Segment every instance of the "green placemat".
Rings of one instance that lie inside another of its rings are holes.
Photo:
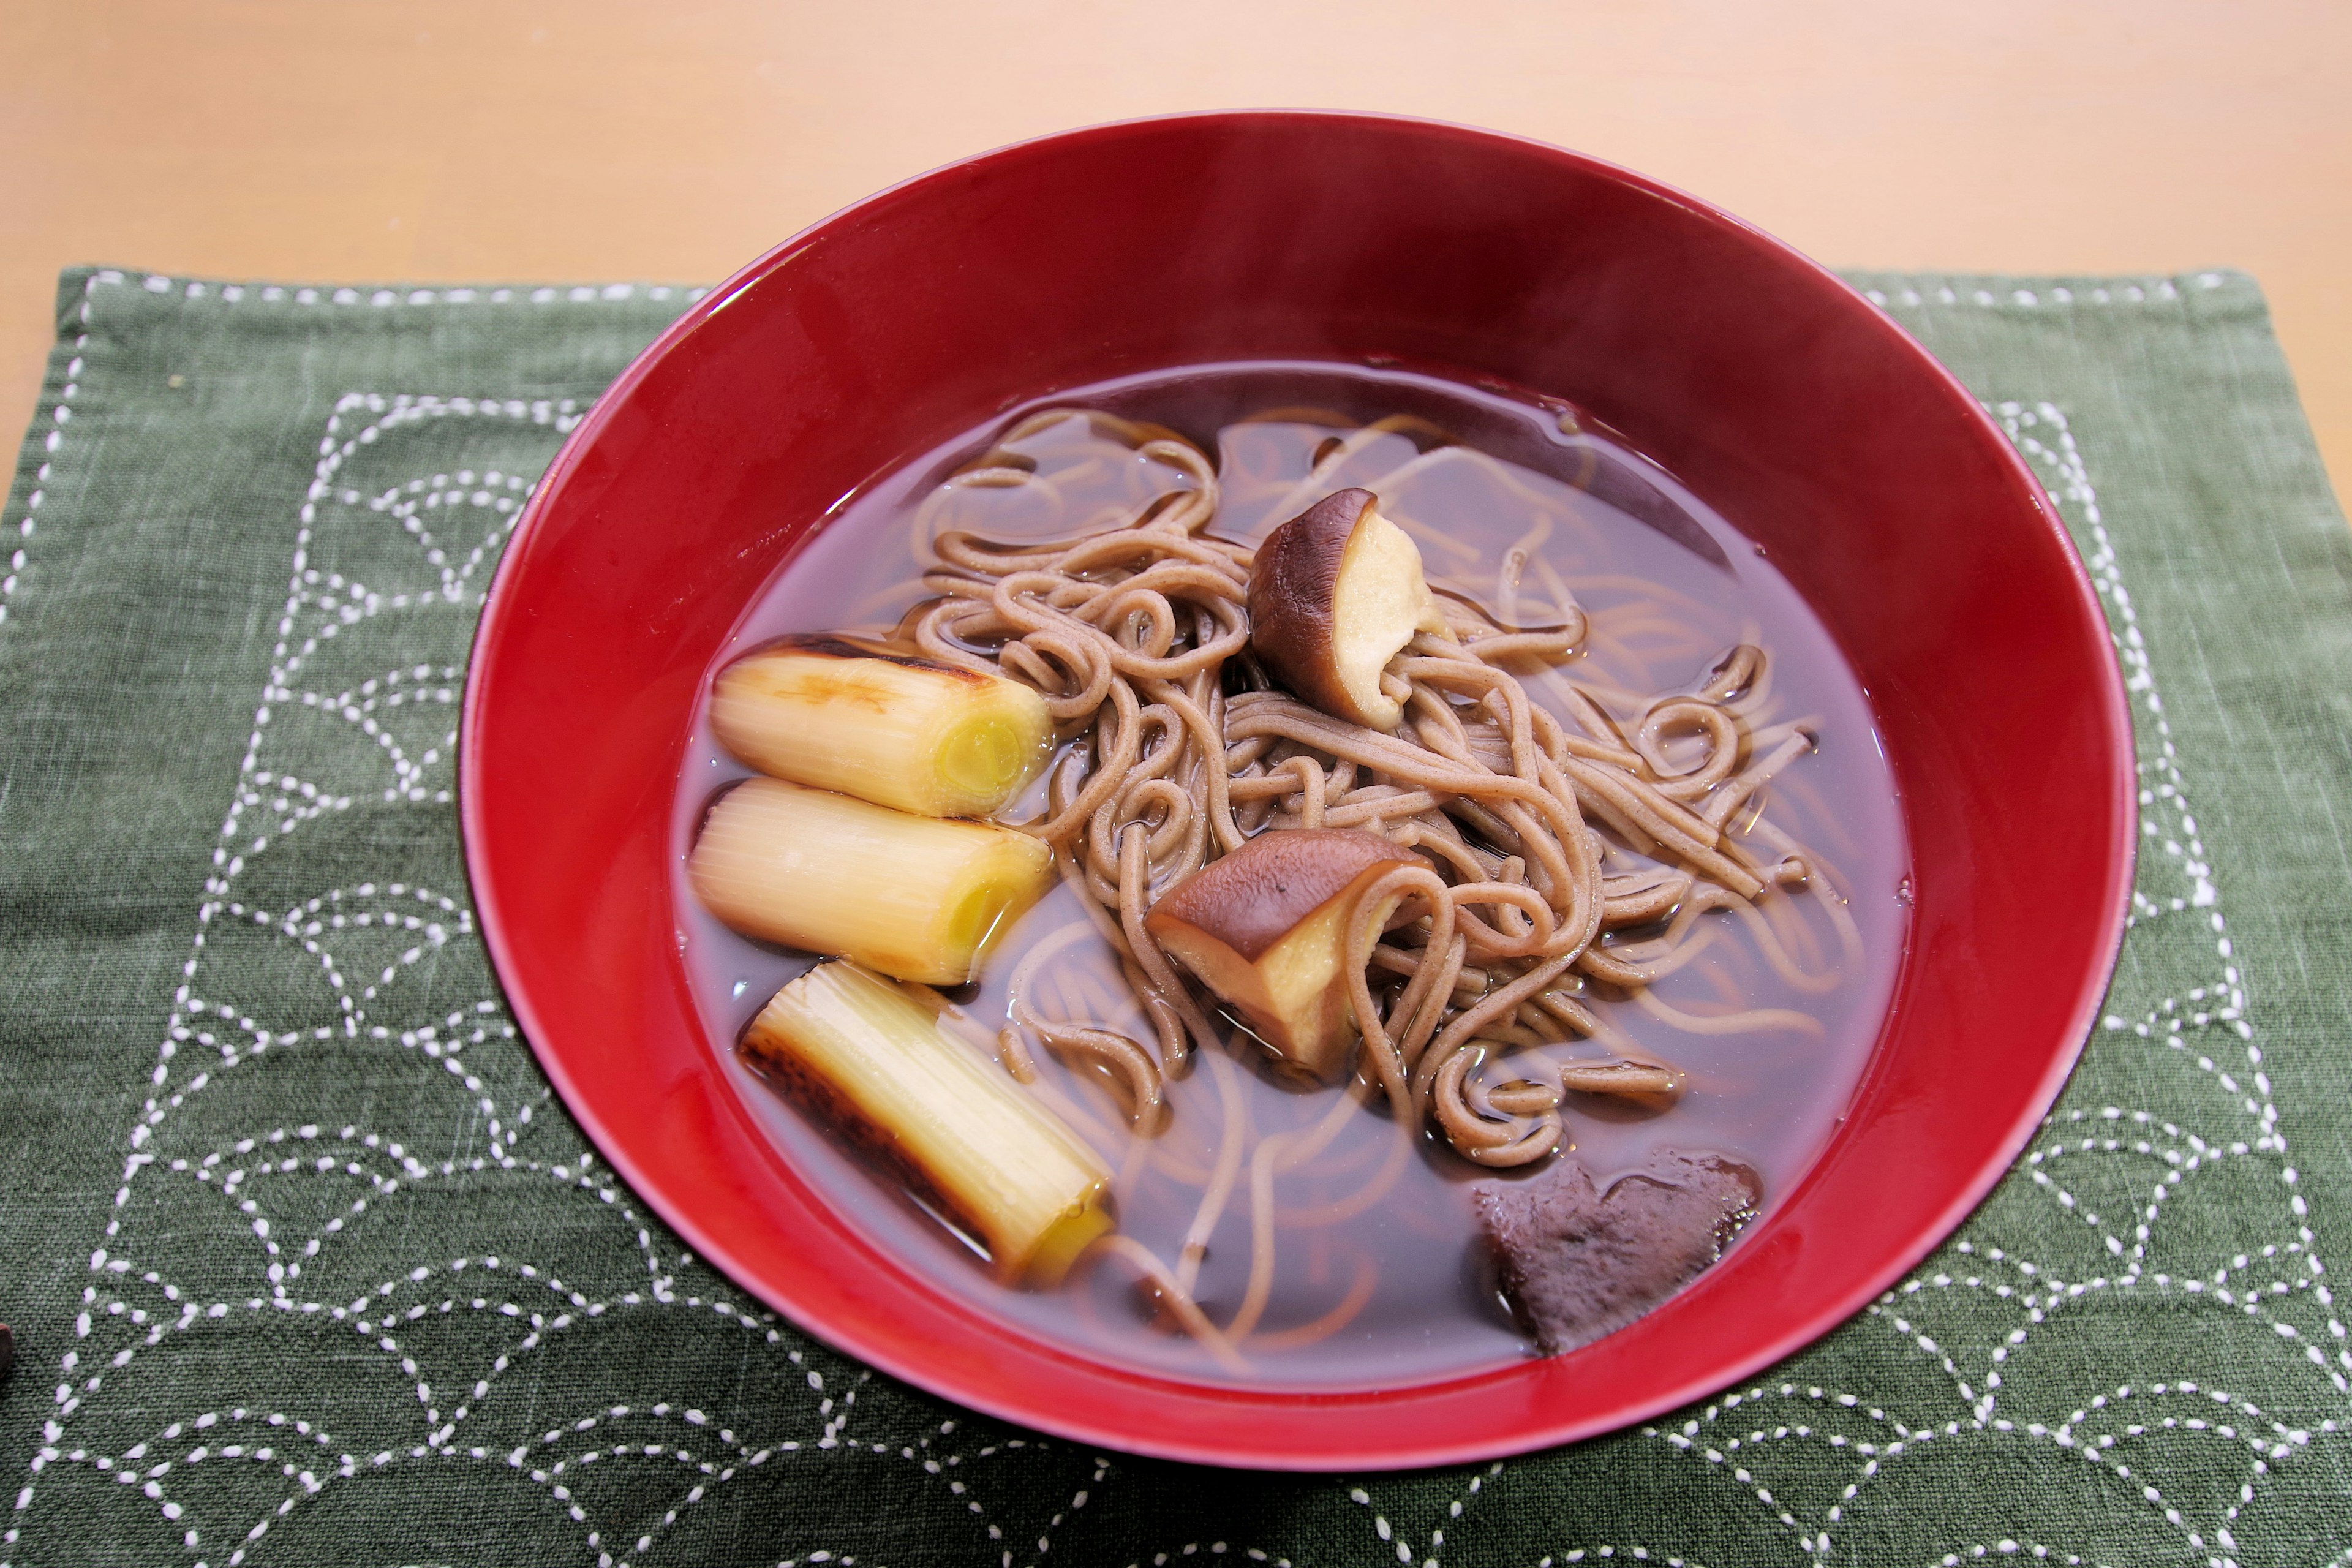
[[[0,1421],[0,1564],[567,1563],[1162,1564],[1955,1563],[2002,1554],[2074,1563],[2317,1564],[2352,1560],[2352,1359],[2326,1265],[2352,1257],[2352,1049],[2347,1049],[2352,552],[2252,281],[2226,272],[2166,279],[1859,279],[1984,397],[2056,497],[2100,586],[2133,689],[2147,829],[2136,918],[2105,1019],[2065,1099],[2017,1170],[1954,1241],[1857,1321],[1770,1374],[1650,1427],[1503,1464],[1402,1476],[1261,1478],[1136,1461],[1000,1427],[863,1371],[775,1320],[681,1249],[584,1147],[514,1035],[471,924],[450,797],[455,703],[482,585],[521,500],[579,412],[689,296],[664,289],[299,289],[92,271],[61,280],[59,343],[0,526],[0,1311],[19,1336]]]

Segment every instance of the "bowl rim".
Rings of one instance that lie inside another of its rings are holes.
[[[662,359],[737,297],[835,227],[884,213],[927,185],[971,168],[1067,143],[1139,135],[1174,123],[1314,120],[1391,125],[1455,142],[1499,142],[1668,202],[1846,295],[1871,330],[1937,383],[1990,440],[1988,447],[2056,541],[2082,612],[2105,631],[2106,616],[2085,564],[2046,489],[1974,393],[1856,287],[1768,231],[1684,190],[1609,161],[1521,134],[1454,121],[1381,111],[1309,109],[1200,110],[1119,119],[1024,138],[950,161],[883,187],[807,225],[709,289],[630,362],[581,417],[531,492],[488,584],[468,663],[459,717],[457,800],[467,879],[495,979],[524,1039],[583,1135],[635,1194],[730,1281],[835,1351],[937,1396],[992,1417],[1122,1453],[1195,1464],[1271,1470],[1401,1469],[1503,1458],[1607,1434],[1708,1397],[1804,1349],[1880,1298],[1957,1229],[2008,1173],[2072,1076],[2095,1024],[2120,954],[2136,874],[2138,795],[2132,714],[2112,634],[2095,639],[2106,724],[2122,740],[2112,789],[2118,802],[2098,921],[2108,934],[2078,983],[2063,1046],[1988,1157],[1928,1223],[1854,1285],[1789,1315],[1788,1326],[1748,1353],[1638,1398],[1549,1420],[1518,1420],[1490,1435],[1453,1441],[1365,1438],[1313,1451],[1204,1443],[1049,1404],[965,1386],[878,1342],[855,1321],[828,1321],[815,1329],[791,1296],[740,1263],[612,1132],[545,1034],[530,996],[506,983],[518,969],[485,849],[475,733],[485,700],[483,674],[509,619],[509,581],[557,494],[619,408]],[[1358,1390],[1239,1391],[1153,1372],[1138,1375],[1172,1384],[1352,1408],[1366,1396]],[[1496,1374],[1490,1370],[1400,1386],[1392,1393],[1409,1396]],[[1792,1202],[1822,1168],[1825,1147],[1786,1195]],[[1874,1060],[1853,1091],[1859,1099],[1880,1068]]]

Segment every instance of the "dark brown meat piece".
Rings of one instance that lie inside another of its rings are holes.
[[[1601,1195],[1580,1163],[1564,1158],[1542,1176],[1517,1182],[1481,1182],[1471,1190],[1478,1221],[1498,1263],[1503,1289],[1519,1320],[1547,1355],[1570,1351],[1625,1326],[1715,1260],[1761,1197],[1755,1172],[1718,1155],[1663,1152],[1654,1156],[1646,1171],[1622,1177]]]

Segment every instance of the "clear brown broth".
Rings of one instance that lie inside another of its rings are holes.
[[[1822,623],[1750,542],[1668,476],[1601,432],[1562,428],[1561,407],[1398,370],[1323,363],[1242,363],[1188,368],[1065,392],[965,432],[850,498],[767,584],[713,666],[786,632],[887,628],[921,598],[917,534],[923,499],[1034,407],[1087,406],[1174,427],[1216,457],[1223,495],[1214,531],[1255,539],[1328,490],[1362,483],[1417,533],[1430,582],[1517,625],[1544,623],[1540,571],[1528,569],[1516,597],[1498,563],[1548,514],[1550,528],[1536,547],[1593,619],[1589,648],[1566,668],[1589,689],[1642,697],[1692,687],[1733,643],[1756,642],[1769,653],[1779,716],[1818,719],[1819,747],[1769,786],[1770,817],[1832,866],[1863,937],[1864,959],[1825,994],[1799,994],[1731,932],[1651,994],[1688,1013],[1788,1006],[1812,1015],[1820,1032],[1688,1034],[1623,1001],[1597,1003],[1611,1025],[1689,1074],[1688,1092],[1663,1113],[1570,1095],[1565,1147],[1603,1184],[1665,1148],[1722,1152],[1760,1173],[1768,1210],[1821,1149],[1851,1100],[1882,1023],[1905,934],[1906,847],[1898,804],[1863,692]],[[1389,1387],[1486,1369],[1531,1353],[1498,1300],[1470,1216],[1468,1184],[1495,1178],[1424,1136],[1402,1179],[1360,1215],[1301,1227],[1297,1218],[1364,1189],[1393,1142],[1384,1110],[1364,1110],[1310,1171],[1280,1182],[1276,1283],[1244,1380],[1256,1386]],[[769,995],[814,961],[727,931],[696,904],[681,868],[710,794],[749,772],[719,747],[698,714],[675,816],[681,949],[716,1058],[754,1119],[819,1192],[885,1253],[979,1311],[1083,1354],[1190,1377],[1231,1380],[1190,1341],[1158,1328],[1124,1268],[1087,1267],[1060,1291],[1015,1290],[994,1284],[951,1226],[770,1085],[730,1047]],[[1338,1092],[1279,1081],[1244,1037],[1226,1058],[1169,1085],[1173,1118],[1160,1137],[1139,1147],[1102,1084],[1039,1053],[1040,1073],[1086,1116],[1082,1130],[1119,1172],[1119,1228],[1172,1263],[1223,1128],[1220,1077],[1238,1088],[1255,1137],[1317,1121]],[[1068,422],[1024,445],[1024,456],[1064,478],[1060,508],[1040,505],[1034,489],[959,489],[948,525],[1011,538],[1059,539],[1123,521],[1173,475]],[[1105,945],[1088,934],[1041,965],[1029,999],[1045,1013],[1153,1038]],[[1426,432],[1381,434],[1299,500],[1295,487],[1336,430],[1293,411],[1313,408],[1361,423],[1404,412],[1502,461],[1538,505],[1475,461],[1441,460],[1387,488],[1381,479],[1424,452]],[[1007,1017],[1007,984],[1030,950],[1086,918],[1073,892],[1059,887],[992,952],[982,980],[956,996],[985,1034]],[[1213,1321],[1238,1305],[1251,1266],[1246,1192],[1226,1207],[1195,1291]],[[1306,1343],[1283,1339],[1341,1308],[1370,1279],[1370,1299],[1340,1328]],[[1834,961],[1838,946],[1813,922],[1814,962]]]

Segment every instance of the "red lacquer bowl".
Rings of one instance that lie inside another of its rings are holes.
[[[867,1363],[967,1405],[1096,1445],[1183,1459],[1277,1468],[1397,1467],[1482,1458],[1593,1435],[1702,1397],[1797,1350],[1884,1291],[1963,1218],[2004,1171],[2063,1085],[2100,1002],[2126,910],[2136,816],[2130,728],[2106,629],[2087,577],[2041,489],[1969,394],[1892,322],[1834,277],[1732,216],[1634,174],[1551,147],[1466,128],[1365,115],[1233,112],[1085,129],[994,152],[887,190],[788,240],[708,296],[637,360],[574,431],[527,510],[490,591],[465,700],[461,805],[475,897],[499,975],[541,1063],[604,1155],[698,1252],[793,1321]],[[1751,535],[1822,616],[1861,675],[1900,787],[1915,862],[1916,912],[1891,1010],[1852,1114],[1803,1179],[1717,1268],[1638,1323],[1573,1355],[1426,1385],[1313,1395],[1189,1384],[1078,1357],[977,1315],[863,1239],[816,1196],[752,1123],[705,1043],[680,962],[670,870],[670,807],[702,673],[773,569],[841,498],[993,409],[1056,389],[1191,362],[1381,355],[1496,377],[1589,407]]]

